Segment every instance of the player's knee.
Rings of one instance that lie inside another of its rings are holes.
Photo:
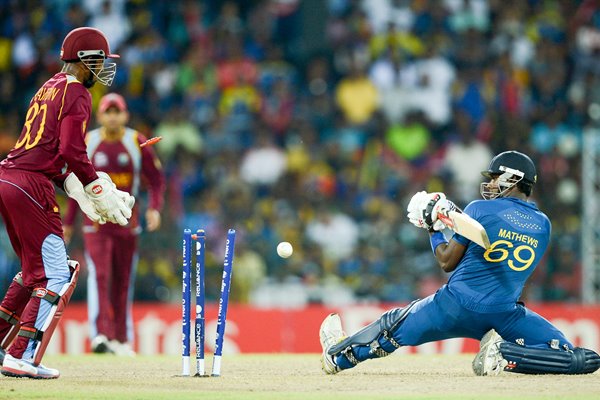
[[[63,240],[58,236],[54,234],[51,234],[47,236],[42,244],[42,258],[45,274],[48,280],[55,280],[60,281],[64,280],[63,283],[69,280],[71,274],[69,269],[67,256],[65,246]]]

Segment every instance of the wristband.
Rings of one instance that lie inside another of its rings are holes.
[[[448,242],[445,237],[443,233],[438,231],[430,235],[430,239],[431,247],[434,255],[435,257],[437,247],[442,244],[448,244]]]

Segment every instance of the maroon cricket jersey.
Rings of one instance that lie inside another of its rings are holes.
[[[97,175],[86,153],[85,134],[91,111],[91,94],[74,76],[62,72],[55,75],[44,84],[32,98],[25,118],[25,122],[19,138],[7,157],[0,163],[0,167],[7,170],[13,169],[38,172],[53,180],[62,187],[67,166],[81,181],[85,185],[96,179]]]
[[[143,179],[146,184],[149,192],[148,207],[159,211],[163,205],[164,179],[160,162],[151,146],[139,147],[146,139],[142,134],[131,128],[126,128],[120,139],[109,140],[105,138],[102,128],[89,131],[86,138],[88,156],[96,170],[108,173],[118,189],[129,193],[137,198]],[[129,224],[123,227],[116,224],[110,223],[103,225],[94,224],[91,220],[85,217],[84,232],[107,232],[114,233],[139,232],[139,224],[138,206],[136,202]],[[71,225],[74,219],[73,209],[77,209],[76,204],[70,203],[65,221],[65,225]]]

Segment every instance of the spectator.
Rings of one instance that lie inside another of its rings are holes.
[[[349,216],[343,213],[331,210],[323,206],[317,213],[316,217],[306,225],[306,237],[311,241],[317,244],[322,248],[325,258],[331,261],[337,261],[352,254],[357,243],[359,231],[356,222]]]
[[[456,127],[458,136],[457,140],[450,143],[447,148],[444,160],[444,165],[452,175],[452,181],[454,188],[453,193],[458,196],[457,200],[461,202],[465,205],[473,199],[478,197],[478,183],[481,182],[480,172],[486,169],[493,155],[488,145],[478,140],[473,133],[473,125],[468,115],[465,113],[458,112],[456,116]]]
[[[258,133],[257,144],[249,150],[242,159],[240,165],[240,175],[246,182],[257,185],[274,185],[286,170],[286,157],[284,152],[275,146],[268,130],[262,130]]]
[[[405,122],[390,126],[386,134],[386,141],[391,148],[395,151],[397,155],[403,159],[410,161],[415,161],[428,152],[431,142],[431,135],[425,123],[422,112],[413,112],[407,115]]]
[[[83,2],[47,1],[37,3],[34,15],[19,1],[0,5],[0,145],[16,140],[15,124],[46,73],[60,68],[55,61],[63,36],[72,28],[90,23],[108,24],[107,29],[119,41],[122,59],[113,87],[127,99],[134,129],[164,137],[156,147],[168,177],[162,241],[145,237],[140,240],[144,283],[155,282],[162,289],[136,293],[145,298],[168,301],[177,290],[177,278],[169,279],[177,265],[172,240],[184,224],[205,229],[215,236],[235,218],[234,226],[252,236],[253,249],[266,259],[266,282],[304,289],[302,302],[323,301],[322,288],[343,285],[359,298],[400,301],[426,291],[435,269],[423,260],[429,245],[410,234],[401,211],[411,193],[422,189],[451,192],[458,188],[474,188],[479,178],[477,160],[492,151],[528,148],[540,166],[538,197],[555,224],[552,241],[562,241],[581,227],[581,135],[589,122],[588,105],[600,102],[599,13],[593,2],[509,2],[482,0],[407,1],[329,1],[317,9],[325,11],[316,18],[313,9],[297,1],[219,2],[173,1],[168,4],[153,0],[142,2],[87,0]],[[309,238],[307,227],[317,224],[316,205],[324,201],[364,232],[351,248],[344,245],[344,257],[333,258]],[[578,250],[571,250],[544,262],[549,282],[582,260]],[[577,298],[582,292],[569,280],[567,290],[551,291],[551,284],[529,295],[532,300]],[[296,239],[293,261],[282,265],[271,249],[288,235]],[[247,161],[264,151],[275,161],[246,181]],[[414,110],[425,115],[416,125],[409,121]],[[379,262],[381,251],[395,270]],[[268,174],[265,184],[253,177]],[[104,94],[93,89],[95,102]],[[344,275],[344,279],[330,277],[334,271]],[[269,137],[268,146],[262,145],[262,135]],[[281,220],[294,222],[281,228]],[[355,274],[365,275],[359,284]]]
[[[113,6],[113,2],[109,0],[104,0],[101,5],[101,9],[90,21],[90,25],[103,31],[116,50],[118,50],[127,38],[131,30],[129,20],[123,12],[118,10]]]
[[[350,75],[340,81],[336,89],[336,101],[348,121],[355,124],[361,124],[366,123],[373,114],[378,104],[378,95],[377,90],[374,85],[370,82],[362,71],[355,65]]]
[[[180,148],[191,154],[200,154],[202,147],[202,138],[197,128],[186,119],[186,109],[180,105],[175,105],[165,116],[164,120],[158,125],[155,132],[157,136],[161,136],[162,140],[156,145],[157,151],[162,158],[166,159],[170,159],[174,157],[175,153]]]

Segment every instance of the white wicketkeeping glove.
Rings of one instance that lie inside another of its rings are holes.
[[[101,171],[97,171],[97,173],[98,177],[105,178],[106,180],[111,182],[112,186],[112,187],[120,198],[122,199],[125,204],[130,210],[134,207],[135,203],[135,197],[124,191],[122,191],[116,188],[116,186],[110,177],[110,175],[105,172]]]
[[[127,198],[132,196],[127,195],[128,197],[119,194],[113,182],[107,174],[100,172],[98,178],[85,186],[85,192],[94,205],[97,213],[104,217],[107,221],[116,223],[122,226],[127,225],[128,221],[132,214],[130,206],[133,207],[134,200]]]
[[[86,215],[89,218],[94,222],[98,222],[100,224],[105,224],[106,220],[101,215],[96,212],[94,205],[87,195],[82,184],[75,174],[71,172],[65,180],[63,186],[66,194],[77,202],[80,208]]]

